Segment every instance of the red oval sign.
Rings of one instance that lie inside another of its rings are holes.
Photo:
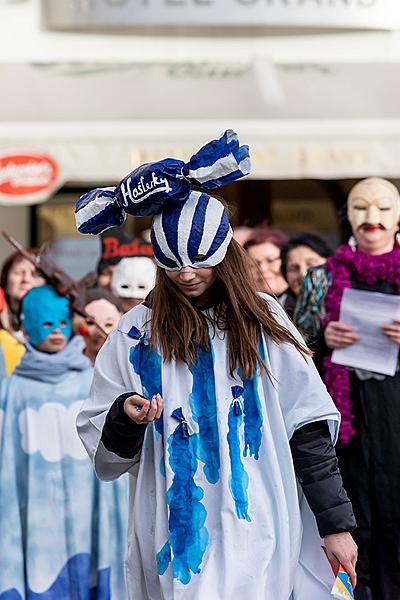
[[[28,153],[0,156],[0,194],[5,194],[11,196],[23,196],[38,193],[53,187],[57,179],[58,173],[58,167],[55,161],[47,155],[33,154]]]

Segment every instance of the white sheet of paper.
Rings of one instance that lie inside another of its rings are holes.
[[[357,342],[347,348],[335,349],[332,355],[332,362],[346,366],[362,369],[382,374],[393,376],[396,371],[398,360],[399,346],[383,333],[382,326],[391,323],[394,317],[400,316],[400,296],[352,289],[345,289],[343,295],[340,311],[340,321],[351,325],[360,338]]]

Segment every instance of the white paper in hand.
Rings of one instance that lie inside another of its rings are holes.
[[[347,348],[333,350],[332,362],[346,366],[391,376],[395,374],[398,361],[399,346],[382,332],[382,326],[391,323],[396,316],[400,316],[400,296],[352,289],[344,289],[340,312],[340,321],[350,325],[359,336],[359,340]]]

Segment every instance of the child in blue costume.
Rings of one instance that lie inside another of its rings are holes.
[[[49,285],[31,289],[22,301],[22,322],[28,341],[25,355],[13,375],[2,380],[0,394],[0,600],[125,600],[123,565],[125,549],[127,509],[127,483],[124,478],[114,484],[101,483],[94,477],[90,462],[76,432],[75,419],[82,402],[88,395],[92,377],[90,360],[82,354],[83,344],[79,336],[71,339],[71,316],[67,298],[59,296]]]

